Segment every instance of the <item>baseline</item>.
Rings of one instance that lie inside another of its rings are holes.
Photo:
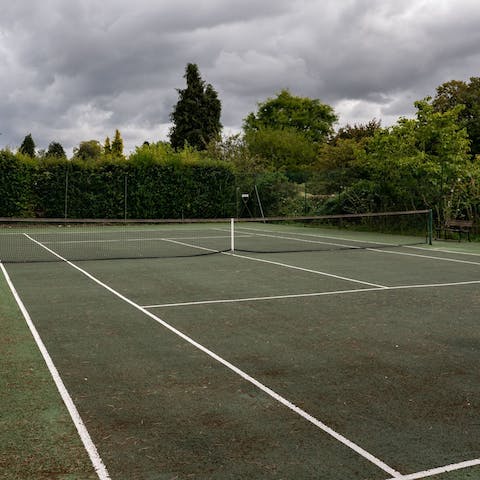
[[[345,437],[285,398],[257,380],[245,372],[211,350],[196,341],[157,316],[106,284],[85,270],[66,259],[54,251],[28,235],[24,234],[29,239],[84,275],[91,280],[114,295],[166,328],[173,333],[203,352],[235,373],[301,417],[314,425],[370,462],[375,465],[380,469],[391,475],[393,479],[401,478],[401,473],[397,471],[361,447]]]
[[[459,470],[469,468],[480,465],[480,459],[473,459],[475,460],[466,461],[458,463],[435,468],[406,475],[399,477],[394,477],[386,480],[417,480],[441,474]]]

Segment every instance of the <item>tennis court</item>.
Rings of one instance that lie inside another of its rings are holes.
[[[423,238],[301,227],[290,224],[248,224],[237,227],[234,236],[228,222],[211,224],[177,225],[132,225],[127,229],[108,226],[91,234],[79,227],[33,226],[4,230],[1,244],[2,271],[23,304],[77,412],[72,421],[83,423],[83,442],[100,479],[239,479],[243,478],[380,480],[434,478],[445,480],[480,478],[480,379],[478,368],[480,357],[480,248],[473,243],[437,242],[429,246]]]

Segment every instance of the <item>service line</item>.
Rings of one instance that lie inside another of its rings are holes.
[[[332,295],[338,295],[359,293],[380,291],[413,289],[432,288],[450,287],[480,284],[480,280],[469,281],[432,284],[418,284],[387,287],[363,288],[359,289],[341,290],[317,292],[280,295],[256,297],[246,297],[230,299],[223,299],[207,300],[183,302],[145,305],[141,307],[146,309],[197,305],[218,304],[262,301],[288,299],[325,296]]]

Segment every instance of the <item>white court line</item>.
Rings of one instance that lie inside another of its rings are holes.
[[[432,252],[432,251],[436,252],[453,254],[458,255],[476,256],[480,256],[480,253],[466,252],[451,250],[441,248],[433,247],[426,248],[426,247],[415,246],[411,245],[407,245],[406,248],[410,248],[428,251]]]
[[[74,264],[41,243],[31,237],[27,234],[23,234],[29,239],[81,273],[94,282],[133,307],[160,324],[184,340],[203,352],[267,394],[274,399],[323,431],[381,469],[389,474],[394,478],[400,478],[401,474],[388,465],[353,442],[348,439],[288,400],[246,373],[234,365],[194,340],[190,337],[120,293],[101,281],[85,270]]]
[[[228,255],[239,258],[242,258],[283,267],[297,270],[320,275],[355,283],[357,283],[374,287],[386,289],[390,287],[382,285],[342,276],[331,274],[324,272],[305,268],[283,263],[274,261],[241,255],[235,253],[223,252],[223,254]]]
[[[232,303],[247,302],[268,300],[281,299],[298,298],[322,296],[329,295],[353,293],[360,292],[386,290],[385,288],[376,288],[356,289],[352,290],[334,291],[309,293],[284,295],[257,297],[252,297],[233,299],[226,299],[214,300],[198,301],[164,304],[146,305],[141,307],[148,309],[155,308],[201,305],[225,303]]]
[[[86,243],[115,243],[119,242],[123,243],[127,242],[146,241],[156,241],[185,240],[207,239],[230,238],[230,235],[218,235],[214,236],[207,236],[185,237],[155,237],[133,238],[102,239],[76,240],[54,240],[41,242],[45,245],[52,245]]]
[[[295,237],[290,237],[282,235],[278,235],[262,233],[258,233],[255,229],[243,227],[239,227],[246,230],[253,230],[256,232],[251,235],[273,238],[284,240],[290,240],[298,242],[319,244],[350,248],[351,249],[362,249],[362,247],[358,246],[342,244],[335,243],[318,240],[307,239]],[[323,237],[319,235],[305,234],[299,233],[299,235],[306,235],[311,236],[317,238],[332,238],[330,237]],[[365,242],[368,243],[377,243],[375,242]],[[360,240],[352,240],[358,242]],[[347,240],[346,238],[342,240]]]
[[[80,437],[85,449],[87,452],[99,479],[102,480],[111,480],[108,472],[89,434],[83,421],[54,364],[28,312],[14,286],[2,262],[0,262],[0,268],[14,297],[19,308],[22,313],[36,343],[43,357],[62,399],[65,404]]]
[[[480,465],[480,459],[474,459],[474,460],[462,462],[441,467],[439,467],[398,477],[389,478],[388,480],[417,480],[425,478],[432,476],[472,467]]]
[[[377,242],[368,240],[350,239],[344,237],[340,237],[327,235],[308,233],[300,232],[291,232],[296,235],[309,236],[307,237],[322,238],[336,240],[356,242],[365,244],[366,243],[370,244],[385,245],[385,243]],[[251,230],[255,232],[259,231],[284,233],[280,231],[260,229],[245,227],[236,227],[245,230]],[[363,248],[349,245],[342,244],[338,246],[341,246],[353,248]],[[278,238],[284,238],[284,237],[276,235],[266,235]],[[306,241],[301,239],[297,238],[289,238],[293,240]],[[323,243],[330,244],[327,242],[323,242],[319,241],[318,243]],[[331,245],[337,245],[332,243]]]
[[[339,244],[320,241],[310,240],[299,238],[287,237],[279,235],[257,233],[258,236],[264,236],[274,238],[290,240],[294,240],[299,242],[316,243],[354,249],[361,249],[377,253],[385,253],[397,255],[409,256],[451,262],[475,265],[480,265],[480,262],[433,256],[394,251],[387,250],[383,248],[382,249],[359,247],[347,244]],[[381,243],[372,241],[349,239],[337,237],[332,237],[323,235],[302,233],[298,233],[298,235],[308,236],[318,238],[323,238],[356,242],[361,242],[367,244],[376,244],[386,246],[388,247],[388,244]],[[436,249],[433,251],[438,251],[445,253],[455,254],[460,252],[456,252],[447,250],[440,250]],[[428,251],[432,251],[424,247],[410,246],[406,245],[405,248],[413,248],[422,249]],[[252,228],[240,227],[247,230],[257,230]],[[480,255],[480,254],[470,254],[462,252],[465,255]]]
[[[480,262],[477,262],[465,260],[450,258],[440,257],[428,255],[408,253],[404,252],[392,251],[381,249],[380,250],[376,249],[367,248],[366,250],[371,251],[378,253],[385,253],[398,255],[409,256],[420,258],[431,259],[441,261],[451,262],[458,263],[475,265],[480,266]],[[453,253],[452,251],[448,253]]]
[[[455,282],[435,284],[424,284],[404,285],[388,287],[369,288],[346,290],[306,293],[256,297],[248,297],[233,299],[223,299],[185,302],[162,304],[145,305],[141,308],[161,308],[183,306],[188,306],[214,304],[233,303],[260,301],[282,299],[299,298],[347,294],[367,292],[380,291],[427,288],[445,287],[460,286],[476,284],[480,284],[480,279],[473,281]]]
[[[208,251],[221,253],[221,254],[250,260],[274,265],[306,272],[329,277],[355,283],[366,285],[373,287],[387,289],[389,287],[360,280],[327,273],[321,271],[309,269],[288,264],[273,261],[254,257],[251,257],[230,252],[220,252],[220,251],[204,247],[201,247],[170,239],[168,241],[182,245]]]

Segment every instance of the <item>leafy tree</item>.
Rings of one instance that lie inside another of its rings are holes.
[[[119,157],[123,157],[123,140],[120,133],[118,129],[116,129],[114,139],[112,142],[111,147],[111,153],[115,156]]]
[[[187,144],[196,149],[201,150],[205,150],[209,142],[219,139],[222,127],[220,122],[221,108],[221,103],[215,90],[210,84],[206,84],[202,79],[197,64],[188,63],[186,69],[184,77],[188,86],[184,89],[178,89],[179,99],[171,115],[173,125],[170,131],[170,140],[171,144],[174,149],[181,149]]]
[[[264,168],[292,172],[298,172],[312,168],[316,162],[318,150],[315,143],[311,141],[301,132],[293,128],[288,128],[278,129],[270,127],[265,127],[258,130],[248,130],[245,135],[245,140],[251,155],[258,158],[262,158]]]
[[[107,136],[104,143],[104,153],[107,155],[112,153],[112,148],[110,140],[111,139]]]
[[[353,138],[337,138],[334,142],[330,142],[323,145],[320,151],[317,163],[317,169],[318,173],[314,187],[315,193],[327,195],[338,193],[349,187],[360,179],[364,174],[363,167],[363,163],[366,153],[365,147],[366,145],[366,140],[357,140]]]
[[[66,154],[63,147],[60,143],[56,142],[51,142],[48,147],[48,149],[45,155],[46,157],[62,159],[67,159]]]
[[[401,119],[392,127],[377,131],[366,147],[366,156],[358,162],[357,166],[362,169],[362,175],[341,193],[341,209],[348,211],[375,211],[398,209],[413,209],[429,207],[435,209],[437,221],[442,222],[446,217],[460,215],[463,208],[457,200],[463,184],[469,181],[472,162],[469,159],[469,143],[466,131],[458,125],[458,115],[463,107],[459,106],[445,112],[436,112],[429,98],[415,103],[417,110],[416,119]]]
[[[381,122],[375,119],[373,119],[365,124],[355,124],[352,126],[348,124],[344,127],[341,127],[336,134],[332,139],[330,143],[334,143],[338,140],[354,140],[358,142],[373,137],[375,133],[381,129]]]
[[[337,121],[337,117],[330,106],[322,103],[317,99],[312,99],[305,97],[292,96],[288,90],[283,90],[274,98],[267,99],[265,102],[259,104],[257,113],[250,113],[244,121],[243,129],[247,133],[254,131],[258,131],[265,128],[270,128],[282,130],[287,129],[292,129],[303,134],[306,138],[315,143],[321,143],[327,140],[328,136],[333,133],[333,124]]]
[[[74,159],[85,160],[96,160],[100,158],[103,150],[101,144],[96,140],[90,140],[88,141],[82,141],[79,146],[74,149]]]
[[[31,134],[28,134],[24,139],[19,149],[19,152],[32,158],[36,157],[35,156],[35,143],[33,139]]]
[[[480,154],[480,77],[471,77],[469,82],[454,80],[445,83],[436,88],[436,95],[433,101],[433,105],[436,112],[445,112],[460,104],[464,106],[463,110],[459,113],[458,118],[461,125],[466,128],[471,142],[471,152],[474,156]]]

